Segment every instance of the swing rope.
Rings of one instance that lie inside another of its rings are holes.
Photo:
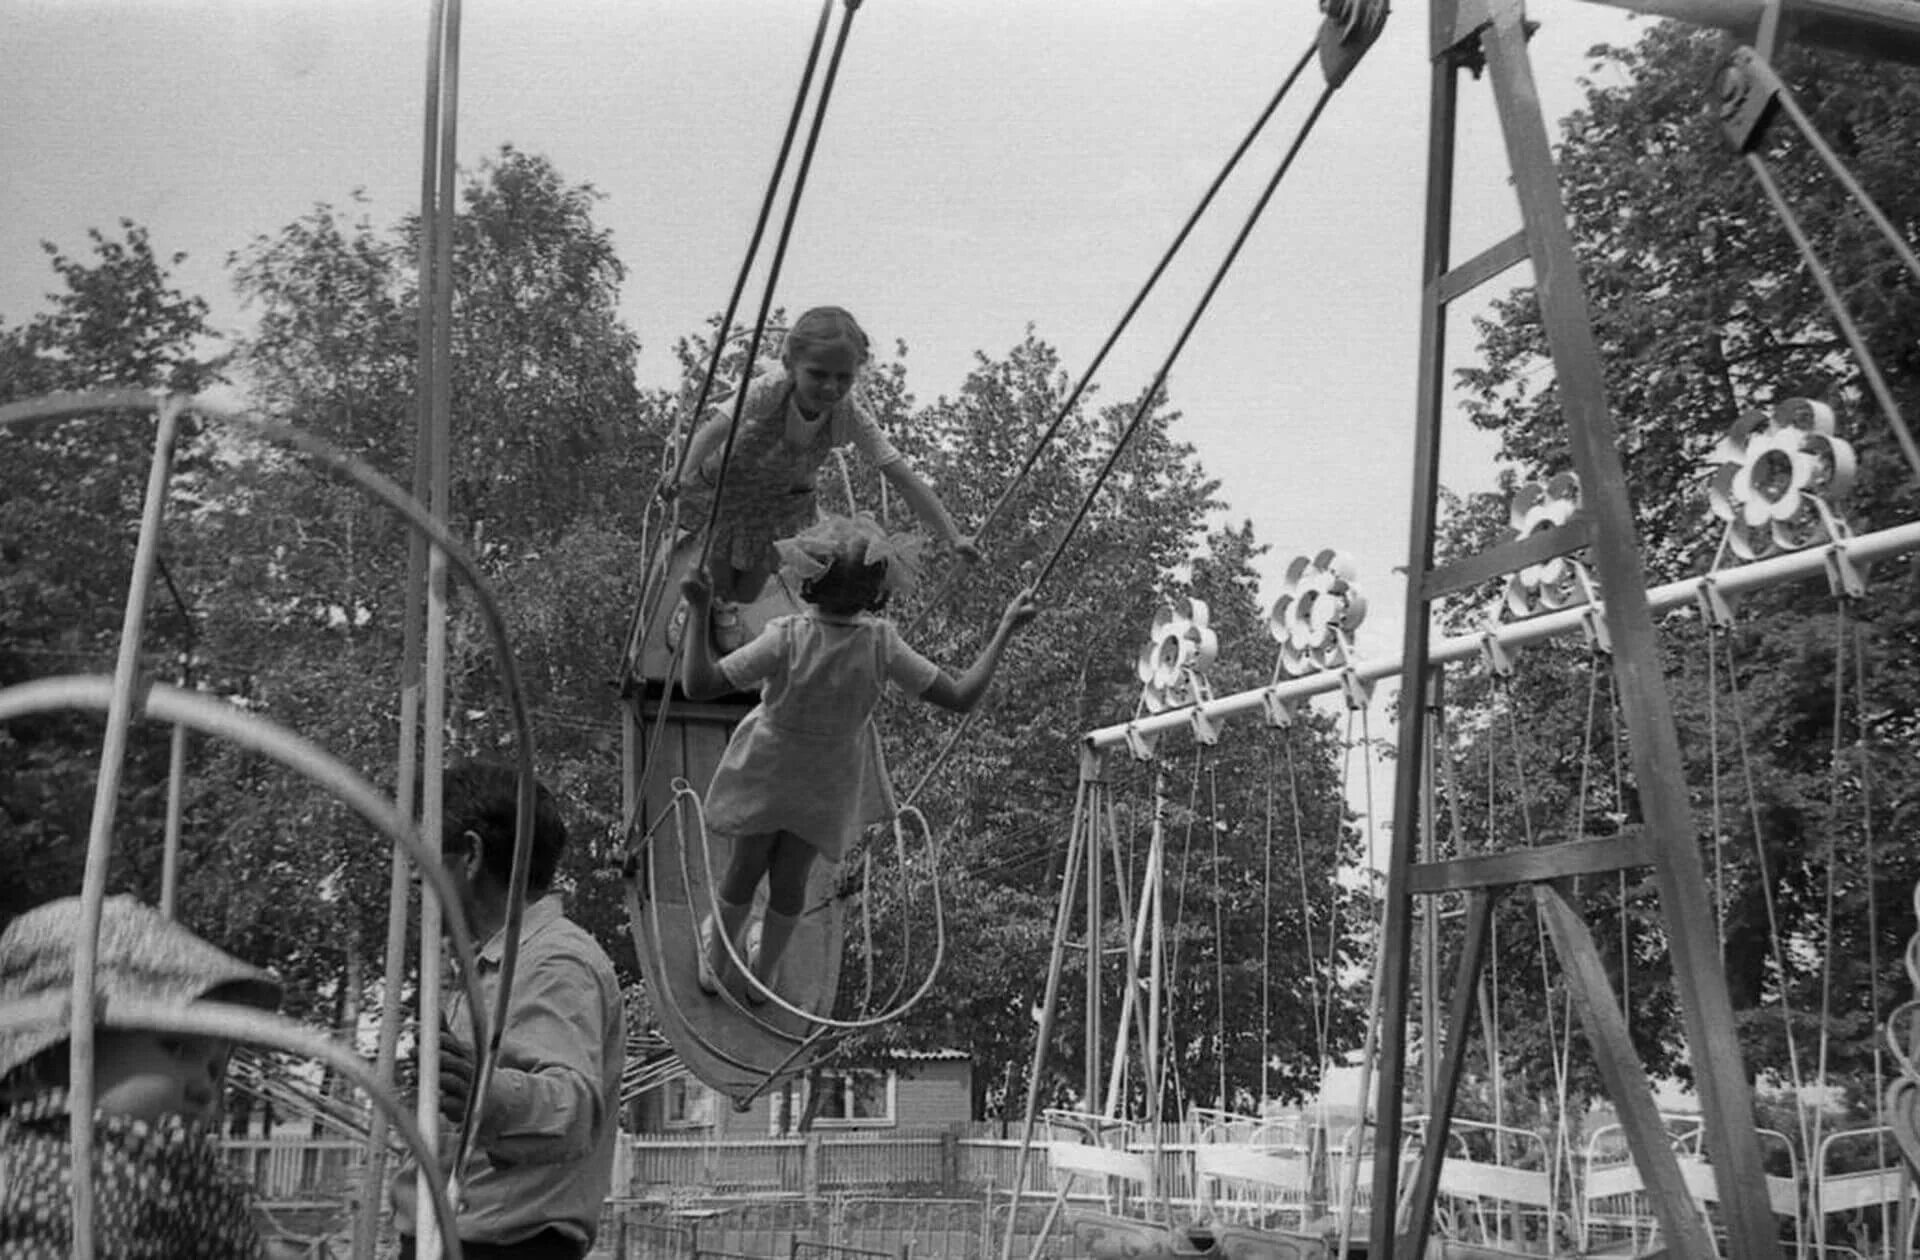
[[[712,541],[720,513],[732,451],[744,410],[753,368],[759,352],[800,205],[852,25],[861,0],[844,0],[845,11],[822,85],[774,251],[755,322],[751,330],[739,389],[735,395],[715,480],[714,490],[697,565],[705,568],[711,553]]]
[[[1334,86],[1330,84],[1322,91],[1192,311],[1176,341],[1143,393],[1131,416],[1029,589],[1037,595],[1054,571],[1131,440],[1152,409],[1172,369],[1313,128],[1331,98]],[[914,802],[969,728],[977,709],[962,719],[905,800]]]
[[[1213,925],[1216,996],[1216,1026],[1215,1033],[1218,1049],[1218,1106],[1222,1112],[1228,1111],[1227,1074],[1227,1043],[1225,1017],[1225,995],[1226,975],[1224,958],[1225,946],[1223,905],[1225,890],[1222,882],[1219,838],[1221,825],[1218,814],[1217,783],[1217,764],[1208,762],[1209,823],[1214,889]]]
[[[1168,974],[1180,975],[1180,958],[1185,941],[1184,924],[1192,851],[1193,829],[1198,816],[1198,805],[1202,763],[1205,755],[1205,746],[1196,742],[1185,825],[1183,833],[1178,895],[1173,921],[1175,927],[1172,953],[1168,963]],[[1175,1052],[1171,1028],[1162,1045],[1162,1055],[1167,1061],[1174,1091],[1177,1114],[1186,1114],[1186,1103],[1181,1064],[1183,1056]]]
[[[1265,799],[1265,825],[1264,829],[1261,970],[1261,1028],[1260,1097],[1263,1101],[1270,1096],[1271,1018],[1271,952],[1273,921],[1272,912],[1272,855],[1274,844],[1274,787],[1275,772],[1272,742],[1268,741],[1265,746],[1266,773],[1264,777]]]
[[[1374,807],[1375,793],[1370,755],[1360,757],[1363,796],[1366,804],[1364,831],[1364,851],[1371,857],[1375,850]],[[1342,922],[1340,898],[1335,897],[1328,923],[1324,960],[1329,973],[1335,969]],[[1331,974],[1321,995],[1322,1009],[1318,1015],[1322,1038],[1330,1045],[1334,1006],[1338,991]],[[1350,707],[1347,714],[1347,728],[1344,741],[1342,785],[1349,783],[1356,744],[1353,735],[1357,711]],[[1371,747],[1370,722],[1366,710],[1357,710],[1360,733],[1359,746]],[[1379,961],[1381,944],[1376,931],[1375,964]],[[1337,847],[1341,822],[1336,818],[1334,839]],[[1376,926],[1381,915],[1375,914]]]
[[[1568,1058],[1571,1040],[1571,993],[1563,987],[1561,1017],[1556,1021],[1551,1000],[1553,987],[1552,951],[1542,910],[1535,900],[1536,950],[1539,964],[1543,1012],[1550,1059],[1554,1073],[1557,1115],[1553,1176],[1557,1180],[1562,1159],[1567,1157],[1565,1116],[1568,1096]],[[1533,848],[1537,838],[1530,801],[1529,782],[1521,752],[1519,724],[1512,687],[1502,679],[1494,685],[1503,699],[1515,790],[1514,797],[1522,832],[1522,847]],[[1496,1136],[1495,1152],[1504,1152],[1504,1143]],[[1489,784],[1489,804],[1495,800],[1491,778]],[[1491,836],[1495,819],[1489,815],[1489,832]]]
[[[663,465],[654,500],[665,498],[671,503],[665,519],[665,546],[671,548],[680,530],[680,501],[676,483],[699,423],[706,410],[728,344],[734,330],[734,320],[765,233],[812,85],[832,8],[832,0],[823,1],[790,115],[744,256],[716,331],[710,355],[691,409],[676,424],[680,431],[663,452]],[[639,640],[642,628],[653,621],[664,595],[669,565],[663,563],[657,567],[656,580],[644,586],[631,619],[626,640],[630,645]],[[739,390],[744,394],[750,378],[750,362],[743,371]],[[649,756],[658,749],[650,738]]]
[[[846,10],[827,69],[780,230],[749,343],[720,456],[699,554],[694,559],[695,571],[707,568],[734,444],[773,299],[843,53],[860,0],[845,0]],[[680,464],[684,464],[732,330],[732,322],[762,239],[811,87],[833,0],[824,0],[790,117],[747,251],[715,339],[712,354],[680,448]],[[672,673],[677,672],[685,636],[670,655],[669,672],[646,744],[644,764],[651,765],[663,746],[667,719],[671,707]],[[677,494],[665,544],[670,548],[679,530],[679,504]],[[658,613],[668,566],[660,566],[661,590],[654,593],[652,613]]]
[[[1829,310],[1852,351],[1861,374],[1889,422],[1912,471],[1920,476],[1920,450],[1856,325],[1848,313],[1840,293],[1770,171],[1767,162],[1755,148],[1742,146],[1743,155],[1752,173],[1802,257]],[[1912,277],[1920,282],[1920,258],[1822,135],[1763,56],[1755,52],[1751,62],[1740,68],[1741,79],[1753,78],[1752,89],[1769,94],[1856,206],[1866,215]]]
[[[1723,857],[1725,826],[1721,805],[1721,761],[1718,705],[1710,702],[1707,706],[1709,742],[1710,815],[1716,931],[1723,963],[1727,941],[1726,916],[1726,894]],[[1717,653],[1712,650],[1713,628],[1710,614],[1703,622],[1709,647],[1707,654],[1707,693],[1710,698],[1719,695]]]
[[[1299,152],[1331,98],[1334,88],[1331,84],[1324,88],[1209,282],[1170,351],[1155,374],[1094,481],[1032,585],[1036,592],[1046,583],[1123,453],[1159,396],[1167,378]]]
[[[1881,1028],[1879,918],[1877,907],[1877,856],[1872,810],[1872,767],[1868,738],[1869,725],[1866,710],[1865,645],[1860,622],[1853,623],[1854,640],[1856,741],[1858,754],[1860,809],[1867,908],[1870,1021],[1875,1029]],[[1886,1125],[1883,1047],[1879,1037],[1873,1037],[1872,1044],[1875,1125],[1882,1131],[1879,1141],[1883,1142]]]
[[[981,539],[999,518],[1075,408],[1122,334],[1185,244],[1217,194],[1264,129],[1316,52],[1316,35],[1219,171],[1056,412],[996,501],[990,507],[974,534]],[[944,583],[906,626],[909,632],[958,584],[958,574],[949,574]]]
[[[1302,913],[1302,938],[1305,945],[1310,1004],[1318,1054],[1317,1061],[1324,1067],[1329,1057],[1326,1017],[1321,1006],[1320,975],[1314,937],[1306,863],[1305,834],[1299,792],[1297,765],[1291,730],[1286,737],[1289,789],[1295,841],[1296,873]]]
[[[1790,1075],[1795,1097],[1802,1096],[1805,1086],[1792,1011],[1787,992],[1790,974],[1781,938],[1780,923],[1767,856],[1739,680],[1738,664],[1731,633],[1715,633],[1712,637],[1721,639],[1725,653],[1728,692],[1739,750],[1746,808],[1753,835],[1755,858],[1767,921],[1771,960],[1776,974],[1776,996],[1780,1009]],[[1804,1109],[1797,1109],[1798,1128],[1804,1148],[1810,1152],[1815,1150]]]

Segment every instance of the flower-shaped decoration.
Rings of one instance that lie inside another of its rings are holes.
[[[1752,560],[1846,537],[1849,530],[1830,505],[1850,490],[1856,462],[1850,443],[1834,435],[1834,413],[1827,405],[1806,399],[1791,399],[1777,405],[1771,413],[1753,409],[1742,415],[1716,447],[1707,488],[1712,513],[1727,523],[1725,547],[1741,560]]]
[[[1509,575],[1504,596],[1504,612],[1515,619],[1586,603],[1593,585],[1582,562],[1564,554],[1527,566]],[[1556,475],[1544,483],[1530,483],[1518,489],[1510,507],[1510,523],[1517,539],[1523,540],[1542,531],[1567,525],[1579,508],[1580,487],[1577,475],[1569,472]]]
[[[1357,569],[1350,555],[1327,548],[1312,557],[1298,556],[1288,564],[1282,593],[1273,605],[1268,618],[1268,631],[1280,645],[1281,667],[1289,674],[1297,676],[1349,665],[1352,655],[1351,640],[1366,614],[1366,601],[1354,583]]]
[[[1218,656],[1218,638],[1209,627],[1209,608],[1203,600],[1181,597],[1156,611],[1149,636],[1138,657],[1137,674],[1142,684],[1141,703],[1148,712],[1156,712],[1204,701],[1211,696],[1204,673]]]

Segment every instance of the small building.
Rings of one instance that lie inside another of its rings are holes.
[[[636,1135],[675,1135],[710,1140],[761,1139],[795,1134],[806,1112],[812,1091],[820,1092],[810,1125],[815,1132],[852,1134],[964,1127],[972,1120],[972,1059],[964,1050],[898,1053],[885,1067],[826,1068],[790,1079],[757,1099],[742,1112],[690,1075],[680,1074],[647,1091],[634,1102],[630,1117]]]

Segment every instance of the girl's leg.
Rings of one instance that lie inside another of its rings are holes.
[[[763,920],[758,950],[753,962],[754,975],[768,988],[773,988],[780,962],[804,909],[810,870],[818,851],[810,844],[789,832],[779,832],[771,847],[769,870],[769,904]],[[759,996],[749,988],[749,998]]]
[[[776,834],[735,836],[732,858],[718,889],[719,915],[718,931],[713,923],[708,924],[700,980],[702,990],[710,994],[718,993],[722,978],[730,972],[731,962],[727,945],[730,940],[744,955],[744,938],[753,897],[759,883],[768,870]]]

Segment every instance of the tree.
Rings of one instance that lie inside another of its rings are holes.
[[[1816,585],[1774,589],[1747,599],[1733,628],[1711,635],[1696,616],[1667,620],[1666,663],[1723,929],[1723,952],[1750,1066],[1781,1081],[1792,1076],[1785,1045],[1791,1028],[1804,1074],[1821,1039],[1830,1050],[1830,1077],[1857,1101],[1875,1091],[1871,1071],[1878,1020],[1908,989],[1897,960],[1914,928],[1910,831],[1917,792],[1914,572],[1877,572],[1867,600],[1839,604]],[[1559,175],[1574,227],[1652,581],[1704,571],[1721,541],[1697,491],[1712,448],[1742,411],[1799,395],[1831,402],[1862,464],[1849,514],[1859,530],[1912,519],[1920,496],[1788,236],[1723,138],[1702,89],[1721,56],[1716,39],[1657,25],[1633,49],[1600,49],[1608,80],[1565,125]],[[1638,821],[1633,782],[1604,719],[1587,739],[1586,693],[1562,667],[1582,649],[1528,650],[1512,682],[1467,681],[1456,693],[1476,715],[1452,749],[1461,766],[1486,765],[1494,751],[1526,767],[1461,843],[1523,835],[1521,808],[1574,834]],[[1844,293],[1904,411],[1920,405],[1920,356],[1913,341],[1920,291],[1783,123],[1762,147]],[[1896,224],[1920,221],[1915,159],[1920,86],[1908,71],[1795,51],[1782,72],[1821,132]],[[1542,479],[1569,467],[1536,306],[1521,290],[1481,324],[1483,365],[1462,374],[1474,423],[1497,433],[1519,479]],[[1653,1067],[1686,1075],[1652,896],[1645,886],[1591,880],[1585,892],[1605,956],[1627,958],[1635,1038]],[[1508,994],[1512,1011],[1539,1010],[1538,962],[1515,957]],[[1506,510],[1502,501],[1470,504],[1460,535],[1484,537]],[[1509,743],[1503,733],[1514,713],[1529,715],[1528,731]],[[1485,777],[1461,786],[1463,799],[1487,801]],[[1534,1090],[1547,1086],[1544,1056],[1528,1062]]]
[[[453,527],[480,562],[504,614],[535,720],[539,774],[561,796],[575,841],[567,876],[597,888],[616,809],[611,749],[614,679],[628,588],[639,576],[638,469],[657,459],[654,412],[632,385],[637,342],[613,312],[622,270],[607,233],[592,222],[593,189],[566,182],[546,159],[505,148],[466,180],[454,226]],[[298,458],[249,444],[232,460],[198,520],[201,544],[191,578],[208,607],[208,685],[317,740],[384,784],[394,764],[407,532],[389,512]],[[265,414],[316,433],[406,486],[411,480],[415,395],[417,221],[379,229],[362,209],[322,206],[232,257],[236,284],[258,319],[240,365]],[[350,1019],[375,971],[386,909],[387,863],[363,826],[301,782],[224,752],[196,808],[214,840],[209,862],[249,855],[275,871],[277,881],[322,890],[307,916],[280,916],[262,947],[311,980],[299,993],[330,1022]],[[503,756],[510,736],[499,674],[470,596],[455,590],[451,605],[448,746],[457,753]],[[619,955],[620,923],[590,923]]]
[[[112,671],[153,443],[152,416],[118,414],[40,423],[7,431],[0,466],[0,687],[51,674]],[[58,390],[194,388],[214,375],[204,356],[206,304],[174,286],[168,271],[185,255],[157,256],[146,228],[122,219],[119,237],[89,230],[90,255],[77,258],[43,242],[59,287],[47,297],[50,306],[12,327],[0,321],[0,401],[17,401]],[[15,873],[0,893],[0,921],[51,897],[78,891],[102,731],[97,715],[50,713],[10,722],[0,729],[0,865]],[[126,861],[115,877],[143,871],[156,889],[167,754],[165,732],[136,727],[118,816],[117,848]],[[151,609],[148,665],[165,675],[194,632],[182,609],[163,593]],[[179,442],[176,464],[187,487],[201,474],[205,445],[190,425]],[[170,506],[179,508],[189,491],[176,488]]]

